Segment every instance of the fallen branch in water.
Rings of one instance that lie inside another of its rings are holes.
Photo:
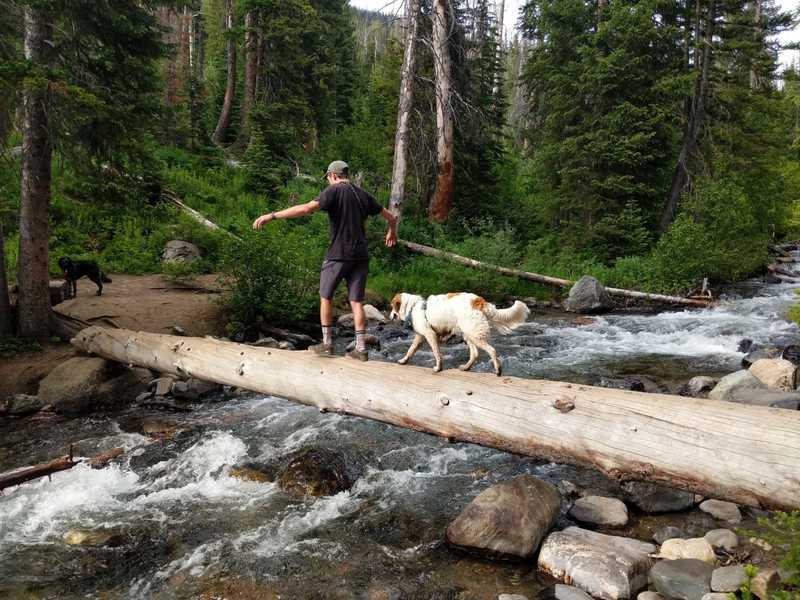
[[[69,454],[48,462],[33,466],[16,470],[9,473],[0,474],[0,491],[36,479],[58,472],[70,469],[79,464],[85,462],[93,468],[101,468],[109,462],[124,453],[123,448],[115,448],[90,458],[77,460],[73,459],[73,450],[71,445]]]

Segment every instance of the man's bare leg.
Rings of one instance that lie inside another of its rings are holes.
[[[323,338],[322,343],[314,346],[310,348],[319,354],[328,355],[333,355],[333,309],[332,300],[320,297],[320,320]]]
[[[355,349],[349,356],[363,360],[367,360],[366,333],[366,319],[363,302],[350,301],[351,308],[353,312],[355,335]]]

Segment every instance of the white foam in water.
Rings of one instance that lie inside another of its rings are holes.
[[[103,514],[103,522],[107,522],[107,515],[125,506],[125,502],[118,500],[118,496],[137,490],[139,478],[135,473],[122,470],[117,464],[101,469],[93,469],[85,464],[80,464],[69,470],[53,474],[51,482],[45,478],[15,488],[0,496],[0,545],[39,542],[66,528],[66,523],[81,522],[82,526],[90,526],[98,514]]]

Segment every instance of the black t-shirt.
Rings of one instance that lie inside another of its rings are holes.
[[[364,190],[349,183],[342,182],[328,186],[321,194],[318,199],[321,209],[328,213],[330,221],[330,243],[325,260],[343,261],[368,260],[368,245],[364,225],[367,218],[381,213],[383,207],[374,197]]]

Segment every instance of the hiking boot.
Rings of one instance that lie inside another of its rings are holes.
[[[320,344],[312,345],[307,349],[311,351],[320,356],[324,356],[331,357],[335,356],[334,349],[333,345],[328,345],[321,343]]]
[[[346,353],[347,357],[364,362],[368,361],[368,351],[361,351],[357,349],[353,349]]]

